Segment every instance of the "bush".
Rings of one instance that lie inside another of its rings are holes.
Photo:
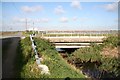
[[[108,46],[117,47],[120,42],[119,43],[120,37],[118,36],[110,36],[106,39],[105,39],[103,44],[104,46]]]
[[[114,57],[110,57],[108,56],[106,57],[100,54],[102,52],[103,48],[107,47],[111,47],[115,48],[119,46],[120,42],[120,40],[119,42],[120,38],[117,36],[109,36],[108,38],[104,40],[103,44],[98,45],[94,43],[91,43],[91,47],[87,47],[81,48],[75,51],[72,55],[75,55],[74,56],[74,57],[72,56],[71,59],[77,62],[77,63],[81,63],[83,68],[86,66],[83,66],[89,63],[92,63],[92,65],[96,65],[98,70],[105,71],[107,72],[105,76],[105,73],[102,77],[101,75],[102,78],[106,77],[104,78],[108,77],[106,78],[113,77],[111,78],[120,76],[120,55],[118,58]],[[79,69],[81,67],[80,65]],[[70,58],[68,59],[70,60]],[[94,68],[93,66],[92,68]]]

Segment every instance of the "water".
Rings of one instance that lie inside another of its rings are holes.
[[[60,48],[56,48],[57,51],[59,52],[63,51],[64,52],[66,51]]]

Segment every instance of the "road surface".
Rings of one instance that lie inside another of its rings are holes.
[[[18,42],[19,42],[21,35],[21,33],[18,33],[16,34],[11,37],[8,38],[11,38],[12,41],[8,49],[5,54],[6,54],[4,59],[2,59],[2,78],[15,78],[15,72],[16,74],[15,69],[15,67],[14,62],[16,57],[17,51]],[[2,54],[4,54],[3,52]]]

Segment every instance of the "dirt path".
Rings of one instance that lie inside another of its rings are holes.
[[[15,76],[15,70],[14,63],[16,55],[16,52],[19,40],[20,40],[20,37],[13,37],[12,40],[12,42],[9,48],[6,52],[5,61],[3,58],[2,72],[2,78],[14,78]]]

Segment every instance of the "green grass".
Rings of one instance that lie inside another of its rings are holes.
[[[22,34],[24,36],[29,37],[30,34],[33,34],[33,32],[34,31],[23,31]],[[39,33],[37,32],[36,30],[34,33],[37,34]]]
[[[44,60],[43,63],[44,64],[48,66],[50,70],[50,72],[51,74],[47,77],[52,78],[64,78],[68,77],[73,78],[84,78],[84,74],[83,76],[82,74],[78,72],[74,69],[68,64],[66,63],[64,59],[62,59],[62,58],[59,54],[55,49],[54,46],[47,41],[39,38],[40,39],[36,38],[35,39],[38,49],[39,53],[42,54]]]
[[[109,76],[103,76],[106,78],[113,77],[113,75],[117,77],[120,77],[120,56],[118,55],[118,57],[112,57],[108,55],[108,56],[101,55],[101,53],[103,50],[103,48],[107,48],[106,47],[111,49],[118,48],[116,47],[120,46],[120,37],[116,36],[110,36],[102,42],[104,43],[99,45],[92,43],[90,47],[87,47],[81,48],[72,53],[71,56],[68,57],[68,60],[72,61],[73,60],[77,63],[81,63],[82,66],[79,66],[80,69],[88,66],[88,64],[88,63],[92,63],[92,65],[96,65],[95,68],[97,65],[97,69],[101,70],[102,72],[103,70],[108,72],[111,73]],[[119,54],[120,53],[117,53],[115,54]],[[87,65],[87,66],[85,66],[83,65]],[[75,63],[74,65],[76,65]]]
[[[18,52],[17,55],[15,63],[16,67],[16,77],[19,78],[36,78],[40,76],[40,70],[38,70],[37,65],[35,62],[34,54],[32,50],[30,38],[28,37],[24,39],[22,39],[19,43],[19,47],[18,45],[17,52]]]
[[[39,38],[40,39],[36,38],[35,37],[35,41],[37,45],[37,50],[38,50],[40,54],[42,54],[43,59],[44,59],[42,63],[43,64],[47,65],[50,71],[50,75],[43,75],[42,76],[41,71],[42,70],[38,69],[34,56],[34,54],[31,47],[31,43],[29,37],[28,37],[24,39],[19,42],[18,51],[17,57],[15,62],[16,66],[16,72],[17,78],[47,78],[45,79],[50,78],[67,78],[65,77],[74,78],[84,78],[84,75],[83,75],[77,71],[68,64],[67,63],[59,54],[55,49],[55,47],[47,41]]]

